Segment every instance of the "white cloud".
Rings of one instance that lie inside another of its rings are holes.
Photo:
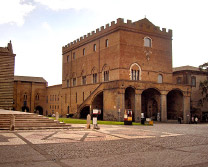
[[[89,8],[93,0],[87,0],[89,1],[83,0],[78,0],[74,1],[70,0],[34,0],[34,1],[46,6],[51,9],[54,10],[72,9],[78,9]]]
[[[53,32],[52,28],[47,22],[43,22],[42,24],[43,30],[44,28],[47,32],[52,33]]]
[[[13,24],[18,24],[16,25],[21,26],[23,25],[25,20],[25,16],[33,10],[36,7],[31,4],[25,4],[24,1],[18,0],[5,0],[0,2],[0,24],[10,23]]]

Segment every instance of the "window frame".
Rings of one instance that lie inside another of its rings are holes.
[[[150,37],[146,36],[145,38],[144,36],[144,47],[147,47],[152,48],[152,39]],[[148,39],[148,43],[147,41]]]

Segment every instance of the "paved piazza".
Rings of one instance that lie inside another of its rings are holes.
[[[10,166],[13,167],[19,166],[24,167],[29,166],[33,167],[46,166],[56,167],[85,166],[150,166],[167,166],[208,167],[208,124],[160,124],[156,124],[153,126],[123,126],[101,125],[99,130],[91,130],[84,129],[83,125],[72,125],[72,128],[68,129],[39,130],[25,131],[16,131],[12,132],[8,131],[0,131],[0,167]]]

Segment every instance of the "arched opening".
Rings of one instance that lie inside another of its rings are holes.
[[[100,109],[101,110],[101,114],[98,116],[98,120],[103,120],[103,92],[102,92],[97,95],[96,96],[93,100],[92,105],[92,109]]]
[[[155,121],[160,121],[161,116],[160,107],[160,92],[157,90],[153,88],[149,88],[149,89],[144,90],[142,94],[142,113],[144,113],[145,118],[150,118]]]
[[[36,108],[35,109],[37,114],[42,115],[43,115],[43,108],[40,106],[36,106]]]
[[[135,89],[131,87],[127,87],[125,91],[125,109],[131,109],[132,111],[132,121],[135,121]]]
[[[174,90],[170,91],[167,95],[167,119],[172,120],[177,120],[179,117],[183,119],[183,93],[179,90]]]
[[[23,106],[22,109],[23,112],[26,112],[24,111],[29,112],[29,107],[25,106]]]
[[[80,118],[82,119],[86,119],[88,114],[90,114],[90,107],[89,106],[85,106],[85,107],[81,109],[80,114]]]

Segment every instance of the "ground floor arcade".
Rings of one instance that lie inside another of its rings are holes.
[[[105,83],[102,85],[102,89],[100,89],[96,92],[82,104],[82,108],[78,111],[80,118],[86,118],[87,114],[91,113],[94,108],[101,109],[102,113],[99,117],[99,119],[106,120],[122,121],[123,119],[125,109],[132,109],[133,113],[133,121],[137,122],[141,122],[141,113],[144,113],[145,118],[150,118],[156,121],[160,121],[165,122],[169,120],[176,120],[180,117],[184,123],[188,123],[190,119],[190,87],[186,86],[171,84],[145,83],[141,82],[125,81],[113,81],[115,82]]]

